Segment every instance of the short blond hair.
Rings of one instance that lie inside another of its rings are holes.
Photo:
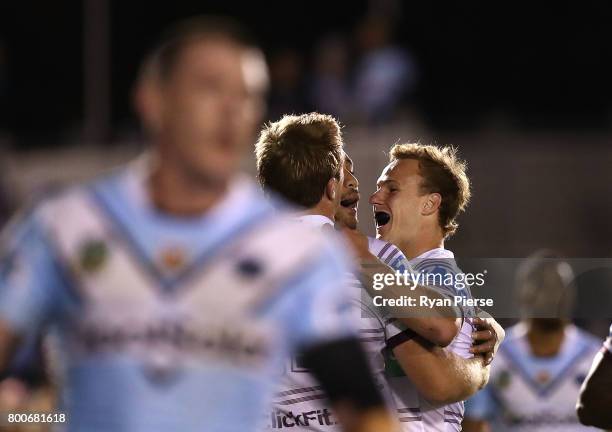
[[[310,113],[301,115],[286,115],[279,121],[267,124],[263,129],[255,147],[258,180],[265,191],[274,191],[292,203],[308,208],[315,206],[322,198],[325,188],[331,178],[340,178],[343,160],[343,143],[340,125],[332,116],[318,113]]]
[[[423,178],[420,188],[423,193],[439,193],[442,198],[439,210],[439,223],[445,237],[450,236],[455,233],[458,227],[456,220],[457,216],[467,207],[471,196],[470,183],[466,173],[466,162],[458,158],[457,149],[451,146],[440,147],[432,145],[425,145],[418,143],[411,143],[407,144],[395,144],[390,151],[390,161],[412,159],[418,161],[420,174]]]

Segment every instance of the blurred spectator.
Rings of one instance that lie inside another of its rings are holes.
[[[319,42],[314,55],[314,68],[309,93],[310,100],[315,110],[329,114],[341,119],[346,118],[352,106],[351,95],[349,85],[349,76],[348,48],[345,39],[339,35],[330,35]]]
[[[355,93],[356,107],[367,121],[371,123],[379,123],[390,119],[401,102],[403,97],[413,91],[416,85],[417,69],[415,62],[406,50],[392,44],[390,39],[391,25],[389,20],[380,16],[368,16],[357,29],[357,44],[362,55],[355,72]]]
[[[303,67],[303,58],[298,52],[292,49],[285,49],[278,52],[271,57],[270,64],[271,90],[269,96],[269,113],[268,117],[273,120],[279,119],[283,114],[298,113],[308,111],[304,89],[303,77],[302,73]]]

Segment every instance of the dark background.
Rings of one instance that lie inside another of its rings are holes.
[[[612,32],[612,4],[604,1],[578,1],[534,4],[511,2],[492,7],[490,2],[441,2],[405,1],[397,13],[396,41],[410,50],[419,64],[421,78],[413,99],[428,126],[440,131],[473,130],[503,118],[504,123],[523,130],[607,130],[612,122],[611,50]],[[83,116],[83,3],[75,0],[53,1],[5,1],[0,4],[1,75],[0,128],[8,132],[18,148],[59,145],[78,132]],[[299,49],[308,63],[308,53],[319,38],[330,31],[350,34],[363,16],[372,8],[383,7],[387,2],[350,1],[266,2],[209,1],[160,2],[138,1],[110,1],[112,140],[135,124],[127,97],[140,59],[166,24],[179,18],[203,12],[229,14],[245,22],[270,54],[286,48]]]
[[[412,58],[417,70],[417,82],[388,119],[372,121],[337,115],[345,125],[346,148],[355,161],[361,184],[360,228],[371,236],[374,231],[371,212],[366,202],[387,159],[385,153],[395,141],[417,141],[456,145],[468,164],[474,195],[467,212],[458,219],[462,227],[446,246],[467,257],[523,257],[540,248],[551,248],[569,257],[607,257],[612,253],[612,201],[609,194],[612,181],[612,2],[582,1],[541,4],[515,2],[493,6],[488,2],[436,2],[384,0],[284,2],[194,1],[165,2],[84,0],[0,2],[0,188],[0,199],[0,221],[40,189],[93,175],[136,154],[141,148],[124,149],[140,141],[139,129],[130,104],[130,91],[142,58],[170,22],[197,14],[227,14],[241,21],[251,30],[268,57],[272,75],[269,117],[274,120],[283,113],[320,109],[300,99],[316,71],[317,47],[330,34],[341,35],[346,42],[347,81],[353,80],[364,54],[357,32],[366,16],[384,15],[390,26],[393,44]],[[107,42],[108,62],[97,63],[104,55],[86,44],[93,31]],[[281,77],[293,74],[297,83],[289,97],[283,95]],[[88,134],[88,120],[93,115],[101,119],[95,134]],[[105,103],[103,108],[86,95],[93,89]],[[103,68],[108,71],[108,80],[94,81]],[[96,15],[106,4],[108,13]]]

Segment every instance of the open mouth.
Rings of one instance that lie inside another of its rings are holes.
[[[356,208],[358,202],[358,198],[348,198],[350,199],[345,199],[340,202],[340,205],[345,208]]]
[[[374,215],[376,223],[376,226],[379,227],[386,225],[390,220],[392,216],[388,213],[383,211],[376,211]]]
[[[357,210],[358,204],[360,197],[358,192],[352,192],[354,193],[350,193],[343,197],[344,198],[340,201],[340,205],[344,208]]]

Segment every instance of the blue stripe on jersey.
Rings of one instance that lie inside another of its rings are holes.
[[[503,352],[508,360],[509,366],[520,374],[523,378],[526,384],[540,397],[546,397],[555,390],[562,381],[568,371],[572,369],[581,359],[586,353],[592,351],[590,346],[585,344],[569,358],[563,368],[557,372],[552,380],[543,385],[537,382],[534,377],[530,374],[528,369],[521,357],[511,349],[510,343]]]
[[[266,221],[266,216],[274,212],[273,208],[266,206],[261,206],[253,208],[246,217],[241,220],[216,239],[204,249],[183,269],[174,275],[166,275],[157,267],[154,260],[147,252],[135,235],[135,231],[128,226],[128,224],[115,208],[101,188],[94,186],[91,190],[91,196],[105,218],[118,233],[117,239],[123,240],[129,250],[136,259],[161,287],[165,292],[175,292],[177,288],[202,270],[208,260],[218,255],[219,249],[234,239],[239,238],[258,224]]]
[[[402,254],[402,256],[397,257],[394,261],[389,264],[392,268],[401,273],[408,270],[404,264],[405,260],[405,259]]]

